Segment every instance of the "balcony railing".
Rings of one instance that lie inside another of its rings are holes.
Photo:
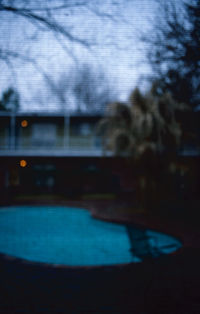
[[[66,142],[62,138],[58,138],[53,141],[43,141],[41,134],[41,140],[33,140],[26,138],[16,138],[8,137],[10,138],[5,138],[0,137],[0,156],[22,156],[20,155],[29,156],[75,156],[101,156],[104,154],[103,151],[100,138],[95,136],[83,137],[85,136],[69,136]]]

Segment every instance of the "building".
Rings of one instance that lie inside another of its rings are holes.
[[[68,114],[47,112],[31,113],[9,112],[1,111],[0,116],[0,190],[3,196],[5,191],[20,193],[46,193],[50,192],[63,193],[70,196],[88,192],[107,192],[112,191],[117,181],[111,172],[111,161],[109,156],[105,157],[103,151],[101,143],[101,139],[96,130],[98,121],[103,117],[100,113],[76,113]]]
[[[15,112],[0,111],[0,192],[2,197],[9,197],[14,193],[60,193],[72,197],[76,197],[84,193],[117,193],[120,191],[134,191],[134,184],[133,180],[134,174],[128,167],[125,158],[116,158],[110,153],[105,153],[102,148],[101,139],[97,132],[97,124],[103,115],[98,112],[83,113],[79,112],[68,113],[36,112]],[[199,145],[197,148],[190,142],[187,147],[183,147],[180,156],[181,161],[180,165],[187,164],[194,174],[195,182],[199,180]],[[199,111],[195,116],[198,131],[194,130],[197,134],[199,139]],[[180,166],[184,169],[188,169],[188,166]],[[187,121],[189,117],[184,117]],[[192,125],[193,117],[190,121]]]
[[[20,113],[4,112],[0,112],[0,156],[15,156],[20,155],[29,156],[27,155],[36,156],[54,156],[52,155],[61,156],[82,156],[80,155],[98,156],[102,154],[100,139],[97,134],[96,129],[97,123],[101,117],[101,115],[96,113],[91,114],[75,113],[69,115],[61,113],[46,113],[42,112],[38,113]]]

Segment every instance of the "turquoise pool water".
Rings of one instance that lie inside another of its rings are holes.
[[[134,255],[134,245],[131,244],[129,231],[127,233],[127,226],[93,219],[88,211],[80,208],[41,206],[16,206],[4,208],[0,210],[0,252],[6,254],[32,261],[78,266],[107,265],[135,262],[140,262],[141,258],[136,249]],[[172,237],[152,231],[145,231],[149,238],[144,241],[151,247],[157,248],[164,253],[169,253],[177,249],[181,246],[180,242]],[[131,229],[131,233],[135,234],[134,230],[135,229]]]

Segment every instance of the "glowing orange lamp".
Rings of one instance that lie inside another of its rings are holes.
[[[24,128],[28,126],[28,121],[26,120],[22,120],[21,122],[21,126]]]
[[[27,161],[25,160],[20,160],[20,166],[23,168],[27,166]]]

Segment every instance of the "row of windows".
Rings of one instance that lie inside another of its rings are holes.
[[[100,146],[99,142],[97,143],[98,139],[95,133],[95,124],[93,123],[84,122],[76,124],[71,124],[69,129],[67,125],[65,130],[64,125],[59,126],[59,124],[46,122],[47,123],[33,123],[29,124],[28,120],[21,120],[21,128],[15,128],[14,133],[11,129],[10,125],[0,127],[0,147],[2,148],[8,146],[13,145],[18,147],[22,145],[24,147],[31,145],[36,147],[47,146],[58,146],[63,145],[63,139],[68,145],[77,146],[92,146],[90,145]],[[15,138],[14,143],[12,139],[13,137]]]
[[[56,136],[56,133],[59,126],[59,124],[51,123],[40,123],[42,122],[36,123],[32,123],[30,126],[28,121],[26,120],[22,120],[21,122],[21,126],[24,130],[27,129],[31,129],[31,132],[34,138],[40,136],[41,132],[49,133],[49,136]],[[70,125],[70,131],[75,134],[80,135],[84,135],[86,136],[91,134],[95,128],[95,127],[94,123],[82,122],[83,123],[79,123]],[[6,125],[1,124],[0,129],[1,134],[4,130],[6,130],[10,129],[10,123],[4,124]],[[64,125],[63,128],[64,130]]]

